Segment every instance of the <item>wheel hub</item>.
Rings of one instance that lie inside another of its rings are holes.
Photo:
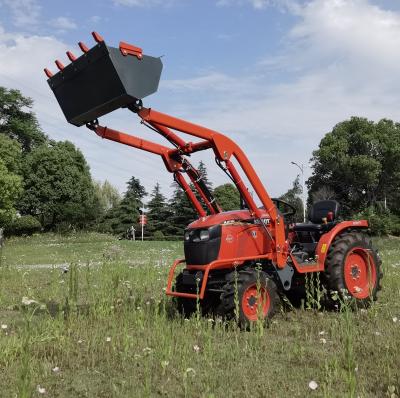
[[[357,265],[359,264],[356,264],[352,265],[350,273],[351,276],[354,280],[359,279],[361,271],[359,266]]]

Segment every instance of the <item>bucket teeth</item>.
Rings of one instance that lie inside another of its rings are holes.
[[[58,69],[61,71],[65,68],[63,64],[60,62],[62,61],[56,60],[55,63]]]
[[[72,52],[68,51],[66,53],[70,61],[72,61],[72,62],[76,60],[77,59],[76,57]]]
[[[48,68],[44,68],[44,72],[48,78],[50,78],[54,75],[53,74]]]
[[[93,30],[92,35],[93,37],[97,43],[104,42],[104,40],[100,34],[94,31]]]
[[[89,49],[83,42],[79,42],[78,44],[81,50],[81,51],[85,53],[89,51]]]

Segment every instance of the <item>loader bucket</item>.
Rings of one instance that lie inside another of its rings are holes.
[[[160,59],[142,54],[142,50],[126,43],[121,42],[119,48],[107,46],[102,38],[98,34],[92,33],[98,44],[89,50],[83,43],[79,43],[83,53],[78,59],[70,52],[66,53],[72,62],[64,67],[59,60],[55,62],[60,72],[53,75],[47,68],[44,73],[49,77],[48,82],[68,122],[79,127],[121,107],[125,107],[157,91],[162,69],[162,63]]]

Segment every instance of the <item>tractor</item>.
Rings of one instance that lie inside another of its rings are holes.
[[[143,106],[143,98],[157,91],[163,65],[160,58],[145,55],[141,48],[122,41],[118,47],[108,46],[98,33],[93,32],[94,46],[90,49],[82,42],[78,42],[82,53],[78,58],[68,50],[69,65],[64,66],[60,60],[55,61],[58,71],[54,75],[48,68],[44,69],[48,82],[68,122],[78,127],[84,125],[100,137],[152,153],[160,156],[166,168],[184,191],[199,217],[186,227],[183,238],[184,258],[175,260],[169,271],[166,294],[174,297],[179,311],[188,317],[199,308],[205,313],[211,312],[227,319],[235,318],[243,328],[248,328],[256,321],[267,322],[279,308],[282,297],[292,298],[301,295],[308,277],[317,276],[329,303],[334,304],[334,298],[358,307],[366,307],[377,298],[382,276],[381,261],[368,236],[368,224],[366,220],[343,221],[339,220],[339,204],[332,200],[318,201],[309,210],[309,223],[293,223],[294,207],[280,200],[271,198],[243,150],[230,138],[215,131]],[[234,183],[240,194],[242,204],[238,210],[224,212],[206,185],[200,173],[189,161],[190,154],[212,149],[217,164]],[[124,108],[137,115],[143,124],[166,139],[169,147],[100,125],[98,118],[120,108]],[[184,141],[179,132],[194,137],[194,141]]]

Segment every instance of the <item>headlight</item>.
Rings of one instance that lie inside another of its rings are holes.
[[[210,236],[210,234],[208,230],[203,230],[199,232],[201,233],[200,234],[199,237],[201,241],[204,241],[209,240]]]
[[[184,234],[184,239],[185,241],[189,241],[190,239],[190,234],[187,230]]]

